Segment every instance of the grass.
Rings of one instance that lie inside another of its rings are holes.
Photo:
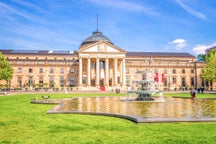
[[[58,114],[54,115],[45,113],[55,105],[47,105],[31,104],[30,100],[36,97],[41,98],[42,94],[19,94],[17,95],[4,96],[0,97],[0,143],[5,144],[24,144],[22,143],[31,144],[39,143],[42,144],[57,143],[66,144],[70,143],[87,144],[101,144],[106,143],[119,144],[117,143],[124,144],[148,143],[155,144],[193,144],[191,143],[200,144],[215,143],[216,139],[216,122],[184,123],[168,123],[146,124],[136,124],[130,121],[124,119],[102,116],[79,115],[71,114]],[[74,96],[94,96],[98,95],[103,96],[114,96],[117,94],[52,94],[50,98],[66,98]],[[174,94],[165,94],[165,96],[175,96],[190,97],[190,95],[186,93],[176,93]],[[212,97],[216,98],[216,94],[200,94],[196,96],[199,98]],[[126,94],[118,94],[123,96]]]

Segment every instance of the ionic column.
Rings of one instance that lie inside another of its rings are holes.
[[[114,86],[117,86],[117,72],[118,74],[117,65],[117,58],[114,58]]]
[[[87,76],[87,83],[89,87],[91,84],[91,80],[90,73],[91,67],[90,58],[88,58],[87,66],[88,64],[87,69],[87,73],[88,71]]]
[[[100,71],[99,66],[99,58],[96,58],[96,86],[99,86],[99,69]]]
[[[79,86],[82,86],[82,58],[79,58]]]
[[[105,79],[106,77],[105,85],[108,86],[109,86],[109,60],[110,59],[106,58],[105,63]]]
[[[123,58],[122,61],[122,85],[125,86],[125,78],[126,80],[125,73],[125,58]]]

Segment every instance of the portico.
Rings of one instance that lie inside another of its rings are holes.
[[[96,57],[91,56],[87,57],[79,57],[79,86],[91,86],[95,87],[96,86],[100,86],[113,87],[121,85],[121,86],[125,86],[125,58],[123,57]]]
[[[112,89],[118,86],[125,86],[125,57],[126,51],[117,47],[114,45],[106,38],[99,32],[94,32],[93,35],[88,38],[82,43],[78,52],[79,62],[79,88],[82,89],[82,87],[89,88],[97,88],[101,86],[105,86],[107,90],[108,89]],[[100,38],[102,38],[96,41],[95,42],[95,37]]]

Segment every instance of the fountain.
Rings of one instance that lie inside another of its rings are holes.
[[[139,101],[155,101],[155,99],[151,97],[153,96],[151,95],[157,94],[159,95],[159,99],[160,101],[164,101],[163,96],[163,92],[158,89],[158,85],[156,81],[154,79],[154,74],[149,70],[145,70],[143,71],[139,71],[136,73],[135,80],[133,82],[133,86],[131,90],[127,91],[127,96],[130,95],[136,94],[138,97],[134,100]]]
[[[209,121],[216,122],[216,98],[210,99],[196,99],[172,97],[163,97],[163,93],[158,88],[157,82],[154,79],[154,74],[148,70],[144,71],[140,71],[136,73],[135,78],[133,82],[133,86],[131,90],[127,91],[127,99],[124,97],[109,97],[111,96],[103,97],[75,97],[67,99],[58,100],[58,99],[49,100],[49,96],[42,97],[42,100],[32,100],[32,103],[51,104],[60,104],[46,112],[49,114],[56,114],[60,113],[67,114],[81,114],[102,115],[118,117],[127,119],[133,121],[137,123],[144,123],[167,122],[198,122],[202,121],[211,122]],[[136,98],[133,96],[136,95]],[[155,95],[158,94],[158,96]]]

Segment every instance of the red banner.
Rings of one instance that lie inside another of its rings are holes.
[[[155,81],[158,82],[158,73],[156,73],[155,76]]]
[[[164,84],[164,73],[162,73],[162,81]]]

